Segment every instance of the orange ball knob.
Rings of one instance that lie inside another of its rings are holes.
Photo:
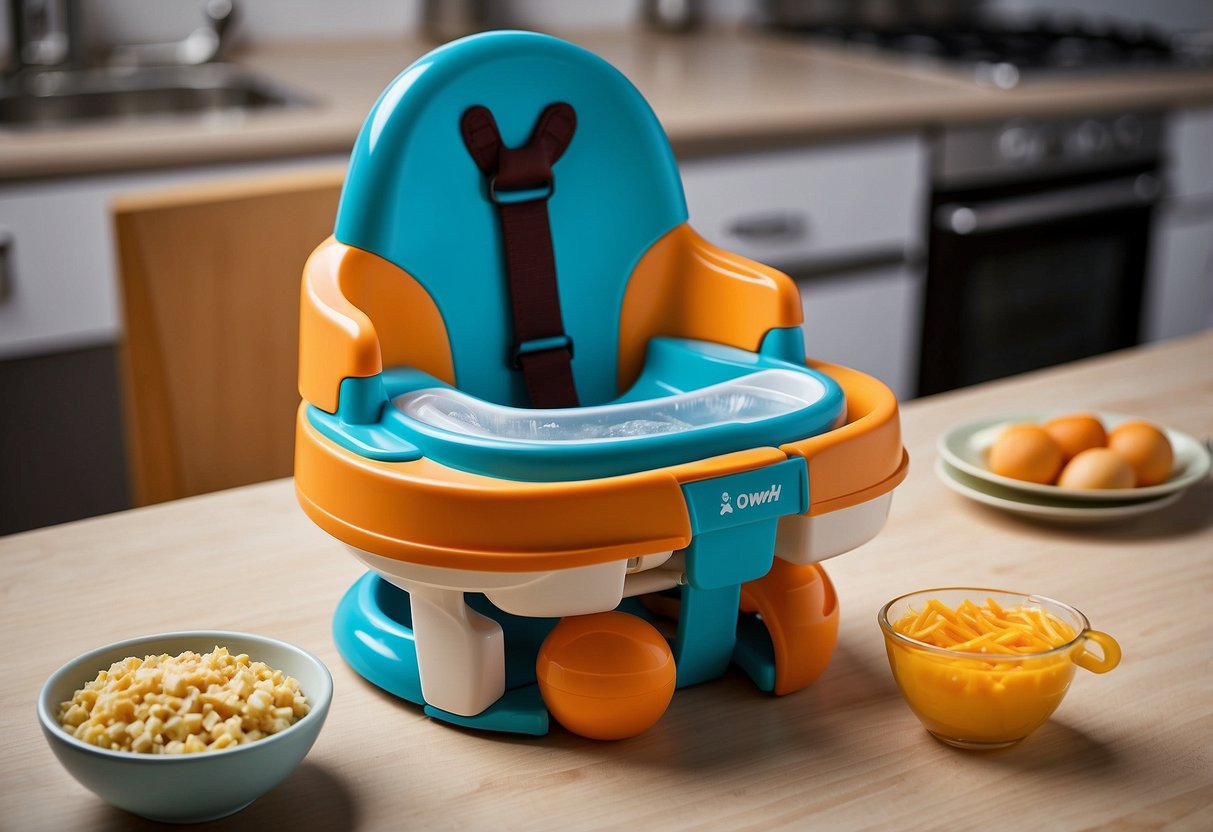
[[[776,557],[767,575],[741,585],[740,609],[744,613],[759,613],[771,637],[775,658],[775,681],[773,693],[783,695],[802,689],[812,683],[824,672],[836,646],[839,623],[839,609],[834,586],[821,564],[795,565]]]
[[[675,688],[676,670],[672,653],[664,637],[645,620],[619,611],[564,618],[550,633],[541,646],[535,666],[542,698],[554,718],[569,731],[591,739],[614,740],[635,736],[655,724],[669,706]]]

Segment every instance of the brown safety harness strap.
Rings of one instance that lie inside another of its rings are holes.
[[[539,408],[576,407],[578,400],[571,367],[574,343],[564,331],[547,203],[554,191],[552,165],[561,157],[573,136],[577,121],[572,107],[564,102],[549,105],[540,116],[526,145],[510,149],[503,144],[491,111],[479,105],[466,110],[460,122],[465,145],[481,171],[488,177],[488,197],[497,207],[503,242],[514,337],[508,361],[512,368],[521,369],[532,407]]]

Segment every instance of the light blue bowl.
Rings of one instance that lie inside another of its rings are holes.
[[[37,707],[40,724],[56,757],[79,782],[112,805],[152,820],[177,823],[200,822],[220,818],[241,810],[279,783],[303,760],[321,730],[332,699],[332,678],[326,666],[315,656],[287,642],[249,633],[217,631],[191,631],[142,636],[99,648],[73,659],[54,673],[41,688]],[[182,755],[153,755],[107,750],[77,740],[57,723],[58,708],[103,669],[124,658],[160,654],[176,655],[188,649],[204,654],[216,646],[226,647],[234,655],[244,653],[296,679],[311,705],[310,712],[287,729],[260,740],[228,750]]]

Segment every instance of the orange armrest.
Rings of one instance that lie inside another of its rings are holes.
[[[799,294],[794,282],[786,274],[745,257],[724,250],[706,241],[687,224],[680,224],[654,243],[639,261],[627,286],[621,311],[620,329],[619,390],[627,390],[641,372],[646,346],[653,337],[664,336],[710,341],[756,352],[770,329],[800,326],[803,316]]]
[[[890,490],[904,479],[908,461],[901,439],[898,403],[892,391],[879,380],[849,368],[810,360],[808,365],[834,379],[842,388],[847,401],[846,423],[829,432],[783,445],[781,449],[790,456],[799,456],[805,459],[808,467],[811,502],[810,515],[823,513],[866,501]]]
[[[344,378],[352,376],[371,376],[382,371],[383,366],[378,337],[370,318],[346,298],[341,288],[341,277],[345,261],[353,250],[330,237],[317,247],[305,265],[301,291],[299,390],[304,400],[328,412],[336,412],[340,384]]]

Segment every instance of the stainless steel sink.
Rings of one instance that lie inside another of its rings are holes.
[[[242,113],[308,105],[307,99],[237,66],[226,64],[206,64],[195,66],[69,71],[46,71],[6,80],[0,87],[0,129],[41,129],[107,122],[142,122],[152,119],[187,118],[219,113]]]

